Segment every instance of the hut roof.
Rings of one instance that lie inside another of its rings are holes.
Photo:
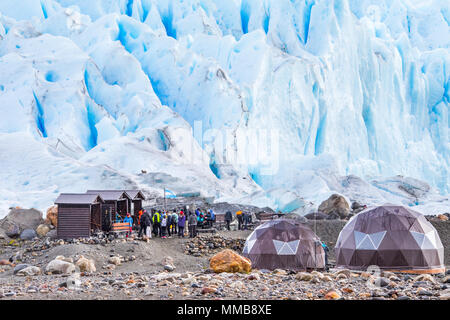
[[[146,200],[146,199],[143,193],[139,190],[125,190],[126,193],[134,200]]]
[[[69,193],[61,193],[55,201],[55,204],[94,204],[100,202],[104,202],[103,198],[98,194],[91,194]]]
[[[124,198],[132,199],[132,197],[126,192],[122,190],[87,190],[86,194],[98,194],[106,201],[116,201],[126,199]]]

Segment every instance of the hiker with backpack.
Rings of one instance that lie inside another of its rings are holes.
[[[152,218],[153,224],[153,232],[155,235],[156,238],[158,235],[161,236],[161,216],[159,212],[157,211],[155,211]]]
[[[230,224],[232,220],[232,213],[229,211],[228,210],[225,214],[225,219],[227,230],[230,231]]]
[[[147,236],[148,236],[147,232],[147,228],[151,225],[151,220],[149,215],[145,209],[142,214],[140,216],[140,227],[138,235],[138,237],[141,237],[142,235],[143,234]]]
[[[192,238],[196,236],[197,221],[197,217],[196,214],[192,213],[191,212],[188,218],[188,225],[190,238]]]
[[[173,235],[177,234],[178,219],[179,219],[178,215],[176,211],[175,210],[172,214],[172,231]]]
[[[186,222],[186,217],[183,211],[181,209],[178,219],[178,237],[184,237],[184,230]]]
[[[161,238],[164,238],[165,240],[166,236],[167,226],[168,220],[166,212],[164,212],[161,217]]]

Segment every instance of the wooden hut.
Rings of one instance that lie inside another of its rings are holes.
[[[61,193],[55,201],[55,203],[58,207],[57,238],[68,239],[82,237],[90,237],[93,232],[102,229],[101,220],[101,212],[104,201],[98,194],[87,194]]]
[[[143,208],[142,201],[146,200],[146,199],[143,193],[139,190],[125,190],[126,193],[132,198],[133,210],[132,212],[131,204],[130,202],[129,212],[133,214],[136,218],[138,216],[138,212]]]
[[[110,231],[112,221],[116,220],[117,214],[123,219],[129,211],[129,207],[132,199],[128,193],[122,190],[89,190],[85,193],[90,194],[99,194],[104,201],[102,208],[102,231]]]

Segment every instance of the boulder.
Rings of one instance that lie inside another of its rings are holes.
[[[20,239],[25,240],[31,240],[37,237],[37,233],[32,229],[26,229],[22,231],[20,235]]]
[[[17,275],[20,276],[32,276],[39,275],[41,274],[41,270],[39,267],[33,266],[29,266],[27,267],[22,269],[17,272]]]
[[[243,257],[232,250],[226,249],[213,256],[210,261],[210,269],[217,273],[226,272],[230,273],[239,272],[245,272],[247,273],[251,271],[251,261],[247,258]]]
[[[13,274],[16,274],[20,271],[31,266],[32,265],[26,264],[19,264],[15,266],[13,272]]]
[[[92,259],[88,259],[83,256],[81,256],[75,265],[79,268],[80,272],[86,272],[91,273],[96,272],[96,269],[94,261]]]
[[[51,230],[46,234],[46,238],[47,237],[51,239],[56,239],[57,237],[57,230],[55,229]]]
[[[70,274],[75,272],[75,265],[69,262],[63,261],[64,260],[55,259],[50,262],[46,267],[46,272],[49,272],[55,274]]]
[[[318,211],[328,215],[336,215],[343,219],[344,218],[348,216],[350,212],[350,208],[348,203],[344,197],[340,195],[336,194],[332,194],[328,199],[321,203],[318,209]]]
[[[50,230],[50,228],[49,226],[45,224],[42,224],[37,227],[36,232],[39,237],[43,237],[47,235],[47,234]]]
[[[11,224],[10,226],[9,224],[5,230],[5,234],[9,237],[12,238],[15,238],[19,236],[20,234],[20,229],[17,225]]]
[[[2,229],[0,229],[0,239],[5,239],[9,236],[7,236],[5,231]]]
[[[440,220],[443,221],[448,221],[449,219],[446,215],[442,214],[440,214],[436,217]]]
[[[56,227],[57,225],[57,214],[58,216],[57,206],[55,205],[47,209],[46,218],[44,223],[48,225],[52,225]]]
[[[0,221],[0,228],[6,231],[8,236],[8,231],[13,233],[13,237],[17,237],[22,231],[26,229],[30,229],[35,230],[43,221],[41,212],[35,209],[28,209],[12,208],[6,217]]]
[[[120,257],[116,256],[112,256],[114,257],[110,257],[108,261],[111,264],[115,265],[119,265],[121,264],[121,260]]]

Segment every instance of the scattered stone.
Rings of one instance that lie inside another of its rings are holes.
[[[205,255],[217,253],[221,250],[225,249],[229,249],[237,251],[242,251],[245,244],[245,239],[231,239],[217,235],[202,235],[189,240],[185,247],[185,253],[191,255],[200,257]]]
[[[390,284],[390,280],[384,277],[377,277],[379,278],[374,278],[372,282],[375,286],[381,287],[385,287],[389,285]]]
[[[204,294],[214,293],[218,290],[214,288],[205,287],[201,289],[203,290],[201,292],[202,296]]]
[[[295,279],[301,281],[310,281],[312,280],[314,276],[312,274],[305,272],[301,272],[297,274],[296,273]]]
[[[257,273],[253,273],[246,278],[249,280],[260,280],[260,275]]]
[[[340,275],[339,273],[336,277],[336,280],[344,280],[348,279],[347,275],[342,273]]]
[[[343,269],[336,271],[334,274],[335,277],[337,277],[342,274],[346,276],[345,278],[350,278],[351,274],[351,271],[347,269]]]
[[[450,300],[450,292],[444,292],[446,293],[442,293],[439,297],[440,300]]]
[[[424,288],[420,287],[416,291],[419,296],[432,296],[433,294],[429,291]]]
[[[2,260],[0,260],[0,266],[10,265],[13,264],[9,261],[4,259]]]
[[[423,274],[421,275],[420,275],[414,278],[414,282],[423,281],[428,281],[434,283],[435,283],[435,279],[431,275],[427,274]]]
[[[273,272],[273,274],[282,275],[286,275],[287,273],[285,270],[281,269],[275,269]]]

